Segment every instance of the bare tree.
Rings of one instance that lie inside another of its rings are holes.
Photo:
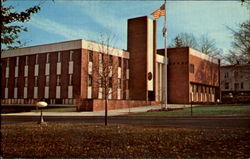
[[[214,39],[210,39],[207,35],[201,35],[199,41],[199,49],[201,52],[213,57],[217,57],[221,55],[220,54],[222,53],[222,50],[217,48],[216,45],[215,41]]]
[[[247,21],[242,23],[239,27],[237,31],[234,30],[230,28],[227,28],[233,33],[234,39],[234,40],[232,43],[232,48],[233,49],[229,50],[229,54],[225,57],[227,61],[234,64],[237,63],[241,62],[244,63],[250,63],[250,20]]]
[[[113,44],[115,39],[114,35],[113,37],[106,35],[102,35],[100,38],[98,46],[99,48],[98,59],[92,60],[92,67],[91,71],[88,70],[89,78],[88,80],[92,86],[93,89],[95,89],[95,92],[99,92],[97,96],[105,101],[104,106],[105,104],[105,125],[107,125],[108,111],[108,100],[112,98],[113,100],[113,98],[117,99],[118,98],[114,95],[117,91],[117,90],[122,88],[123,78],[118,78],[118,67],[121,67],[121,57],[112,56],[117,52],[115,51],[117,51],[112,44]],[[120,96],[122,96],[122,94],[120,91]],[[89,56],[94,56],[90,54]],[[92,58],[94,57],[89,57]]]
[[[198,48],[198,44],[196,39],[194,35],[189,33],[181,33],[177,35],[176,38],[175,37],[172,41],[172,44],[169,46],[174,47],[190,47],[196,49]]]

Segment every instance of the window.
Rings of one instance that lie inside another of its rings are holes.
[[[6,67],[9,67],[10,63],[10,58],[7,58]]]
[[[244,89],[244,83],[242,81],[241,85],[241,89]]]
[[[88,56],[89,60],[88,58],[89,62],[93,62],[93,51],[88,51]]]
[[[6,83],[5,88],[8,88],[9,81],[8,78],[6,78],[6,82],[5,85]]]
[[[126,80],[126,89],[129,89],[129,80]]]
[[[61,79],[60,75],[57,75],[56,85],[59,86],[61,85]]]
[[[20,65],[19,64],[19,57],[16,57],[16,66]]]
[[[194,73],[194,64],[190,64],[189,71],[190,73]]]
[[[73,55],[74,51],[70,51],[69,61],[73,61]]]
[[[128,68],[129,70],[129,61],[127,60],[125,60],[127,70]]]
[[[118,67],[121,67],[121,57],[118,57]]]
[[[25,59],[25,65],[28,65],[28,56],[26,56]]]
[[[36,54],[35,60],[35,64],[38,64],[38,54]]]
[[[112,64],[113,62],[113,56],[111,54],[109,57],[109,63]]]
[[[228,78],[229,76],[228,72],[225,72],[224,78]]]
[[[99,53],[99,63],[103,63],[103,54],[101,53]]]
[[[45,85],[48,86],[49,86],[49,76],[46,76],[46,81]]]
[[[46,63],[49,63],[50,61],[50,55],[51,54],[47,53],[46,58]]]
[[[234,86],[235,90],[238,90],[239,88],[239,83],[235,83]]]
[[[38,78],[39,77],[35,76],[35,80],[34,85],[36,87],[38,87]]]
[[[229,89],[229,83],[225,83],[225,89]]]
[[[14,83],[14,87],[18,87],[18,78],[15,78]]]
[[[118,79],[118,87],[120,90],[121,86],[121,79]]]
[[[68,83],[69,81],[68,85],[73,85],[72,74],[69,74],[69,80]]]
[[[92,76],[90,75],[88,75],[88,86],[92,86]]]
[[[25,82],[25,87],[29,86],[28,85],[28,77],[26,77],[24,78]]]
[[[57,57],[57,62],[61,62],[61,52],[58,52]]]
[[[234,77],[238,77],[238,72],[235,71],[234,73]]]
[[[112,88],[112,78],[110,76],[109,81],[109,88]]]
[[[102,88],[103,86],[103,80],[102,76],[99,80],[99,87]]]

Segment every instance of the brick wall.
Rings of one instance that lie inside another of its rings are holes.
[[[108,110],[121,109],[126,108],[130,108],[142,106],[153,105],[158,104],[160,104],[154,101],[150,101],[134,100],[108,100]],[[98,111],[105,110],[105,100],[95,99],[78,99],[77,103],[77,111]]]

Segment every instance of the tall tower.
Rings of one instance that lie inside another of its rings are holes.
[[[140,17],[128,19],[128,50],[130,54],[129,66],[130,74],[129,89],[130,87],[130,98],[136,100],[155,100],[155,85],[156,79],[155,81],[156,72],[155,74],[156,62],[156,21],[153,20],[146,16],[142,16],[144,17]]]

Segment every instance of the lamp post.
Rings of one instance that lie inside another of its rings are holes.
[[[40,122],[39,120],[38,124],[43,124],[44,122],[42,109],[48,105],[47,103],[43,101],[39,101],[39,103],[38,101],[36,105],[39,109],[40,107],[41,112],[40,117]]]

